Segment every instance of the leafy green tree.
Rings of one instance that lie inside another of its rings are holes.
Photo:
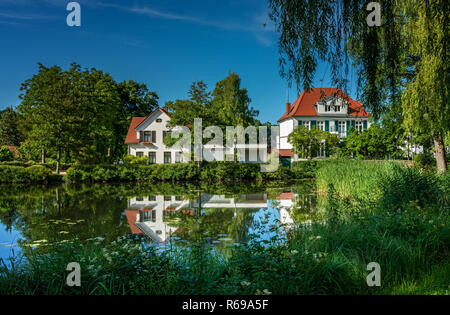
[[[0,145],[8,145],[19,146],[24,139],[22,134],[19,129],[19,118],[12,108],[9,108],[0,114]]]
[[[438,169],[441,173],[446,171],[444,137],[450,129],[450,115],[448,95],[449,51],[448,20],[449,4],[448,0],[415,0],[409,1],[387,0],[381,2],[382,22],[380,27],[370,27],[366,21],[369,13],[366,9],[368,2],[364,0],[348,1],[332,1],[314,0],[308,1],[286,0],[269,0],[271,11],[270,15],[280,33],[279,43],[281,72],[290,82],[294,81],[305,89],[310,89],[319,61],[329,61],[331,65],[331,75],[333,83],[345,91],[348,80],[350,60],[357,69],[359,86],[363,92],[362,101],[377,118],[387,109],[401,101],[405,129],[415,134],[427,133],[433,137]]]
[[[122,157],[126,152],[126,146],[124,143],[128,128],[132,117],[145,117],[155,110],[158,105],[158,95],[154,92],[149,90],[145,84],[141,84],[133,80],[119,82],[117,86],[120,102],[119,109],[113,123],[114,125],[114,143],[110,153],[111,157],[116,158]]]
[[[299,126],[289,135],[288,140],[293,146],[293,151],[294,153],[306,158],[311,159],[319,154],[320,149],[327,150],[331,154],[335,152],[339,144],[339,140],[338,136],[329,132],[321,130],[321,129],[314,127],[309,130],[304,126]]]
[[[14,157],[12,153],[7,146],[3,146],[1,147],[0,148],[0,162],[11,161],[15,160],[14,159]]]
[[[39,63],[39,72],[30,79],[26,80],[22,85],[21,103],[18,107],[19,113],[23,116],[26,141],[44,149],[50,147],[56,150],[57,169],[58,173],[62,153],[68,154],[77,161],[84,162],[97,162],[106,160],[107,151],[114,143],[114,131],[113,126],[114,120],[117,116],[118,108],[120,103],[115,83],[111,76],[95,69],[83,69],[74,62],[70,69],[65,71],[56,66],[48,68]]]

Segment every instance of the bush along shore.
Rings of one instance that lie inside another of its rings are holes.
[[[232,162],[204,162],[199,165],[194,163],[186,164],[182,163],[178,164],[146,165],[135,165],[131,164],[117,165],[84,165],[74,166],[68,169],[64,178],[67,182],[103,182],[126,181],[217,181],[240,180],[277,180],[296,179],[313,178],[319,164],[324,163],[324,161],[305,161],[292,164],[292,167],[284,167],[280,166],[275,172],[261,172],[259,164],[243,164]]]
[[[61,177],[57,175],[54,175],[50,169],[44,166],[40,165],[26,166],[28,167],[20,166],[4,165],[0,165],[0,183],[35,183],[56,181],[60,181]]]
[[[363,189],[346,189],[354,184],[353,174],[363,173],[362,166],[355,163],[346,166],[344,171],[350,173],[338,179],[344,182],[342,186],[336,185],[338,173],[322,173],[317,183],[321,187],[326,183],[325,201],[322,208],[325,220],[307,225],[291,226],[286,238],[280,234],[262,243],[251,235],[248,243],[233,247],[225,254],[212,250],[206,241],[193,244],[189,247],[170,247],[162,253],[150,246],[145,246],[131,238],[122,237],[109,244],[103,244],[102,238],[83,243],[76,241],[69,243],[49,245],[47,254],[30,252],[25,260],[15,262],[13,268],[0,263],[0,294],[363,294],[449,294],[450,272],[449,256],[450,242],[450,176],[422,172],[415,168],[409,168],[396,164],[369,166],[367,171],[374,177]],[[79,262],[82,269],[81,287],[67,287],[66,282],[66,265],[74,261]],[[367,266],[370,262],[377,262],[381,269],[381,286],[369,287],[366,281],[368,273]],[[371,167],[381,168],[375,172]]]

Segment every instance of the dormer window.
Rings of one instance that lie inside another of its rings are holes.
[[[335,112],[340,112],[341,110],[341,106],[335,106]]]
[[[157,124],[158,123],[161,123],[162,121],[162,119],[156,119]]]
[[[331,105],[325,105],[325,112],[330,112],[331,110]]]

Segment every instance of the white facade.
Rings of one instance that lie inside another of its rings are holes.
[[[312,116],[294,116],[286,118],[280,122],[280,135],[277,140],[277,148],[280,150],[292,150],[292,145],[288,140],[288,136],[299,126],[304,126],[310,129],[313,127],[338,135],[340,139],[347,137],[348,129],[352,126],[356,128],[360,132],[366,129],[370,128],[370,122],[367,117],[357,116],[350,116],[348,113],[348,102],[341,98],[332,96],[317,102],[314,106],[318,115]],[[294,156],[294,161],[298,158]]]
[[[179,148],[174,148],[168,147],[163,143],[164,134],[170,131],[167,125],[171,118],[163,110],[156,110],[139,125],[135,128],[136,136],[139,142],[138,144],[128,144],[128,155],[149,157],[150,163],[156,164],[171,163],[182,163],[185,159],[182,152]],[[145,137],[142,140],[141,137]]]
[[[188,162],[191,157],[188,152],[176,147],[167,147],[163,141],[164,135],[172,130],[168,126],[171,117],[163,110],[156,110],[148,117],[141,122],[132,132],[136,132],[137,143],[128,143],[128,154],[133,156],[148,157],[151,164],[183,163]],[[202,146],[200,159],[208,161],[222,161],[226,160],[226,155],[232,155],[235,151],[237,156],[236,161],[243,163],[265,163],[268,161],[267,144],[247,144],[241,145],[237,144],[232,147],[226,147],[222,145],[214,144],[206,144]],[[192,151],[196,152],[195,146],[192,143]]]

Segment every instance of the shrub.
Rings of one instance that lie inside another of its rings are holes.
[[[416,166],[423,168],[427,168],[436,165],[436,161],[432,154],[428,153],[422,153],[415,155],[413,159]]]
[[[1,147],[0,148],[0,162],[9,161],[13,161],[14,159],[13,153],[11,152],[7,146],[3,146]]]
[[[49,181],[54,180],[59,177],[54,177],[49,169],[45,167],[37,165],[36,166],[26,167],[0,165],[0,182],[10,183],[21,182],[34,182]]]

